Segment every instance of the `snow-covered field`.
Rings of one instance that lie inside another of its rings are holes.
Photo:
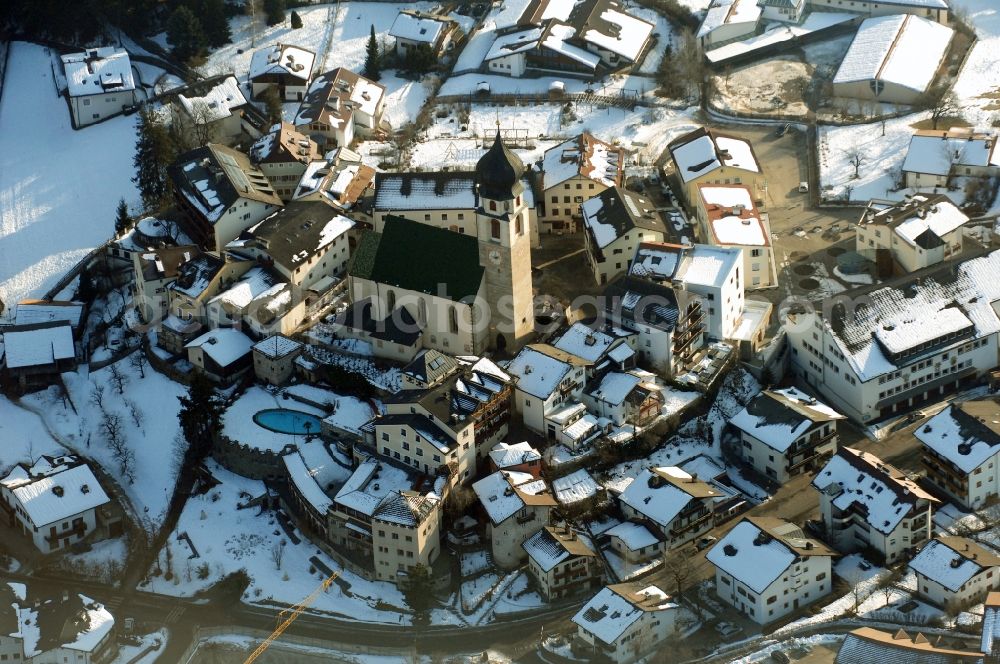
[[[854,201],[866,201],[872,198],[902,198],[902,193],[893,191],[914,129],[912,125],[926,118],[928,114],[918,113],[886,121],[884,131],[881,122],[841,127],[821,126],[819,132],[819,163],[822,197],[829,200],[849,198]],[[854,179],[854,166],[851,159],[860,154],[862,160],[858,178]]]
[[[58,455],[67,452],[50,434],[39,416],[0,395],[0,459],[0,475],[5,476],[14,464],[23,463],[30,465],[42,455]]]
[[[0,113],[0,298],[7,306],[25,297],[42,295],[61,275],[112,233],[115,207],[122,196],[132,206],[139,204],[138,193],[130,180],[135,140],[135,116],[119,117],[74,132],[65,100],[57,96],[47,48],[17,41],[11,47]]]
[[[145,379],[127,358],[115,364],[127,380],[124,396],[119,394],[109,366],[87,376],[83,372],[63,374],[73,405],[65,404],[54,388],[28,396],[23,401],[39,413],[54,433],[66,446],[94,459],[122,486],[140,517],[149,521],[149,525],[158,525],[164,517],[176,479],[175,438],[179,431],[178,415],[180,404],[177,397],[187,392],[183,386],[145,366]],[[125,476],[102,431],[102,409],[91,399],[96,386],[104,386],[103,410],[120,418],[125,443],[134,455],[133,467],[134,481],[130,482]],[[139,421],[133,415],[133,405]]]
[[[967,13],[967,22],[977,32],[978,40],[954,86],[954,90],[960,101],[965,119],[977,127],[989,128],[993,120],[1000,117],[1000,77],[997,72],[1000,64],[1000,4],[993,0],[953,0],[953,5]]]
[[[309,560],[314,556],[333,571],[341,568],[300,534],[300,543],[294,544],[282,529],[273,512],[261,512],[257,507],[238,509],[238,505],[265,492],[264,484],[231,473],[210,461],[209,469],[221,483],[206,494],[189,499],[173,534],[169,537],[167,545],[171,553],[171,579],[166,578],[167,553],[163,551],[158,558],[162,574],[150,576],[150,582],[141,589],[175,596],[188,597],[208,588],[227,575],[244,570],[251,579],[242,599],[247,603],[267,605],[272,603],[295,604],[313,592],[325,577]],[[318,596],[309,610],[316,613],[374,623],[408,624],[410,617],[388,609],[387,605],[406,607],[405,600],[394,585],[382,582],[370,582],[345,571],[340,579],[351,586],[346,591],[337,583]],[[271,556],[275,545],[283,548],[280,570]],[[187,534],[198,555],[195,559],[186,540],[178,540],[179,534]]]

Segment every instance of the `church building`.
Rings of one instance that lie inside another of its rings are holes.
[[[400,359],[422,348],[431,348],[450,354],[479,354],[487,350],[514,352],[528,341],[533,328],[533,290],[531,272],[531,250],[534,221],[534,205],[523,179],[525,168],[520,159],[503,144],[499,130],[491,147],[479,161],[471,178],[466,174],[441,173],[429,180],[426,174],[395,174],[376,183],[376,229],[366,232],[359,243],[349,271],[350,315],[338,321],[338,333],[371,341],[375,355]],[[432,182],[426,196],[414,196],[414,189],[426,181]]]

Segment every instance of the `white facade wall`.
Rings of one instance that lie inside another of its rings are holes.
[[[839,551],[846,553],[861,551],[869,547],[879,552],[889,565],[901,560],[906,550],[924,543],[930,538],[932,509],[929,502],[922,507],[911,511],[890,533],[885,534],[876,529],[859,515],[852,513],[838,519],[833,516],[834,508],[832,504],[834,497],[819,491],[820,513],[827,533],[828,543]]]
[[[929,8],[913,4],[898,4],[884,0],[807,0],[812,10],[844,11],[855,12],[871,17],[907,13],[923,17],[947,25],[948,21],[948,9]]]
[[[779,452],[761,440],[745,431],[740,430],[741,448],[741,457],[759,473],[779,483],[787,482],[794,473],[787,471],[793,454]],[[836,422],[815,423],[801,435],[797,437],[787,450],[792,450],[795,444],[807,440],[815,432],[819,432],[820,437],[825,436],[836,429]],[[824,453],[831,455],[836,452],[837,442],[836,436],[815,449],[815,453]]]
[[[916,573],[917,585],[917,595],[924,598],[941,607],[961,606],[965,607],[982,601],[988,592],[1000,589],[1000,569],[993,567],[983,570],[972,578],[957,591],[952,591],[946,588],[941,584],[921,574]]]
[[[592,238],[589,232],[585,234],[586,242],[588,249],[588,256],[596,283],[605,284],[628,271],[637,246],[641,242],[663,242],[663,233],[647,229],[633,228],[624,235],[618,238],[610,244],[602,249],[592,246]]]
[[[596,653],[602,653],[617,664],[632,664],[660,648],[676,631],[676,609],[665,609],[657,611],[644,611],[639,619],[629,626],[613,645],[604,644],[578,624],[577,635],[580,640],[592,647]]]
[[[494,563],[504,569],[512,569],[527,560],[527,555],[522,546],[525,541],[549,523],[550,506],[527,505],[500,524],[495,524],[491,522],[487,524],[487,533],[490,539]]]
[[[520,77],[524,76],[526,69],[526,57],[524,53],[516,53],[487,61],[487,67],[488,71],[513,77]]]
[[[761,593],[756,593],[745,584],[720,569],[716,568],[716,591],[719,597],[758,624],[767,624],[814,602],[830,593],[832,586],[831,558],[827,556],[808,556],[796,559],[784,572]]]
[[[221,250],[230,242],[234,240],[246,229],[260,222],[276,210],[277,206],[258,201],[240,198],[223,213],[213,225],[215,247]]]
[[[72,118],[76,127],[81,128],[122,112],[126,106],[130,106],[136,103],[134,90],[126,90],[94,95],[80,96],[70,96],[69,100]]]

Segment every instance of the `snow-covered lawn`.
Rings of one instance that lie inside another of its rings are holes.
[[[0,395],[0,450],[0,476],[5,476],[14,464],[23,463],[30,465],[42,455],[58,455],[66,453],[66,449],[59,444],[49,433],[40,417],[33,411],[28,410]]]
[[[1000,78],[997,73],[1000,62],[1000,5],[994,0],[954,0],[953,5],[967,13],[967,23],[976,31],[978,39],[954,86],[965,120],[976,126],[988,129],[1000,111]]]
[[[87,376],[80,373],[65,373],[63,377],[73,404],[65,404],[55,388],[30,395],[23,400],[43,417],[52,430],[65,445],[98,462],[123,488],[140,518],[148,519],[150,525],[159,524],[165,514],[176,480],[175,439],[179,431],[178,413],[180,408],[178,397],[186,393],[185,388],[146,366],[144,379],[126,358],[115,365],[125,377],[124,395],[119,394],[108,366]],[[103,410],[120,418],[124,441],[135,457],[132,463],[134,482],[128,481],[101,431],[102,409],[91,400],[95,386],[104,386]],[[133,415],[133,405],[139,420],[138,425]]]
[[[9,306],[25,297],[42,295],[67,270],[112,233],[115,207],[122,196],[133,207],[140,201],[131,179],[135,137],[135,116],[118,117],[74,132],[65,100],[57,95],[47,48],[18,41],[11,45],[3,97],[0,103],[0,299]]]
[[[273,603],[296,604],[315,590],[325,577],[309,560],[314,557],[331,570],[339,570],[338,565],[299,533],[300,543],[295,545],[285,533],[273,512],[261,512],[257,507],[237,509],[249,497],[257,497],[265,492],[264,484],[229,472],[210,461],[209,470],[221,483],[206,494],[188,499],[175,531],[168,539],[173,575],[168,581],[165,574],[150,577],[150,582],[141,589],[187,598],[208,588],[227,575],[244,569],[250,580],[242,600],[251,604],[269,605]],[[394,585],[383,582],[369,582],[345,570],[340,578],[350,586],[346,591],[336,583],[318,597],[308,610],[345,619],[392,624],[409,623],[410,617],[394,611],[378,609],[379,604],[406,607],[405,600]],[[272,558],[272,549],[284,542],[281,569],[277,568]],[[186,532],[199,556],[194,559],[186,541],[177,538]],[[166,571],[166,551],[160,553],[160,568]]]
[[[228,408],[223,416],[223,434],[233,440],[259,450],[281,452],[286,446],[305,441],[305,436],[282,433],[268,429],[259,425],[253,420],[253,416],[262,410],[275,409],[288,409],[307,413],[321,419],[326,414],[321,410],[296,401],[283,400],[261,387],[255,385],[251,387]]]
[[[872,198],[902,199],[903,192],[894,192],[901,165],[906,155],[910,139],[915,130],[912,125],[928,117],[925,112],[885,121],[884,136],[881,122],[839,127],[821,126],[819,132],[819,160],[821,195],[825,200],[848,199],[855,201],[866,201]],[[862,157],[858,178],[854,178],[855,170],[851,160],[857,156]]]

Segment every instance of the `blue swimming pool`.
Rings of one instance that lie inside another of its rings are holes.
[[[269,409],[257,412],[253,417],[254,422],[260,426],[279,433],[298,435],[313,434],[318,436],[321,426],[321,421],[318,417],[301,411],[286,409]]]

